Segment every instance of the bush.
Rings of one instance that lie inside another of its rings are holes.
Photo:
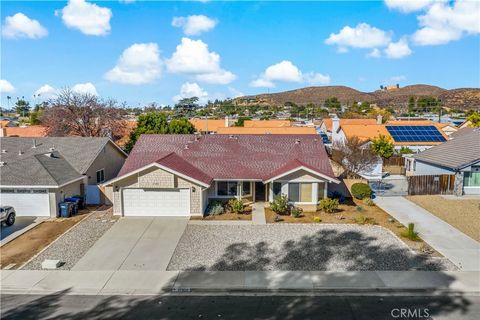
[[[338,199],[340,204],[345,202],[345,196],[341,193],[337,191],[332,191],[334,192],[329,192],[329,198],[334,199]]]
[[[320,201],[318,208],[321,210],[322,210],[327,213],[333,213],[337,211],[339,205],[339,201],[340,200],[336,199],[325,198]]]
[[[372,191],[369,185],[364,183],[356,183],[352,185],[351,190],[352,195],[356,198],[361,200],[365,198],[370,198],[372,194]]]
[[[242,199],[237,199],[233,198],[235,199],[230,199],[228,202],[228,206],[231,212],[238,214],[243,213],[244,209],[244,203]]]
[[[407,230],[402,233],[401,235],[406,238],[413,241],[419,241],[420,239],[419,235],[418,237],[418,231],[417,233],[414,229],[414,223],[409,223],[408,226]]]
[[[224,207],[222,202],[218,201],[213,201],[215,202],[210,203],[206,211],[207,213],[207,215],[212,216],[219,215],[224,213]]]
[[[364,215],[359,213],[360,214],[357,214],[354,218],[355,222],[358,224],[362,225],[366,224],[367,220],[367,219]]]
[[[318,216],[314,216],[313,219],[314,222],[319,223],[323,220]]]
[[[289,208],[288,197],[285,195],[280,195],[276,197],[275,197],[274,201],[270,203],[270,209],[277,214],[281,215],[285,215],[289,213]]]
[[[297,207],[292,207],[290,211],[292,217],[297,218],[299,218],[301,215],[303,211],[301,208]]]
[[[370,206],[375,206],[375,204],[371,198],[365,198],[364,201],[365,205]]]
[[[361,212],[365,211],[363,207],[362,206],[358,206],[358,204],[355,208],[355,209],[357,212]]]

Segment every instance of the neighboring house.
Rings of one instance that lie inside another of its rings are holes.
[[[195,130],[200,133],[205,134],[217,133],[217,132],[219,128],[223,128],[231,126],[233,123],[231,119],[227,117],[224,117],[226,118],[222,120],[210,119],[189,119],[190,123],[194,126]]]
[[[405,119],[401,120],[391,120],[387,121],[386,125],[407,125],[424,126],[428,126],[432,125],[436,126],[439,130],[441,130],[448,136],[457,131],[458,131],[458,128],[452,124],[448,123],[441,123],[429,120],[419,119],[421,120],[414,120]]]
[[[142,135],[133,149],[117,177],[103,184],[107,188],[111,188],[113,192],[114,214],[126,216],[179,216],[202,215],[210,201],[216,199],[227,200],[231,198],[240,198],[255,202],[263,202],[272,201],[276,195],[286,194],[292,203],[306,210],[315,211],[319,200],[327,196],[330,183],[340,183],[335,177],[323,144],[318,135],[312,135],[182,135]]]
[[[229,127],[227,128],[219,128],[216,134],[276,134],[317,134],[317,133],[314,127]]]
[[[127,156],[120,148],[107,138],[59,137],[31,138],[11,137],[0,138],[1,149],[0,160],[0,197],[1,205],[9,205],[14,207],[18,216],[46,216],[55,217],[58,209],[58,203],[73,195],[86,195],[86,201],[90,204],[99,204],[108,201],[98,186],[103,182],[116,176],[123,164]]]
[[[330,118],[327,118],[323,119],[320,125],[320,131],[325,133],[330,137],[332,136],[332,132],[334,131],[338,131],[343,125],[372,125],[377,123],[377,119],[348,119]]]
[[[454,138],[444,143],[424,151],[406,159],[406,165],[407,175],[432,175],[455,174],[454,194],[459,196],[463,194],[480,194],[480,129],[476,129]]]
[[[293,123],[289,120],[245,120],[244,123],[244,127],[249,128],[274,128],[291,127]]]
[[[31,126],[8,127],[4,127],[0,128],[0,137],[43,137],[47,136],[47,131],[46,127],[39,125],[35,125]]]

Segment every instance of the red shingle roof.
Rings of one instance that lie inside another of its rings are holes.
[[[331,166],[322,141],[318,135],[241,135],[237,136],[221,135],[210,135],[202,136],[196,142],[194,135],[146,135],[141,136],[118,175],[120,177],[155,162],[182,173],[197,180],[205,182],[209,179],[259,179],[264,180],[284,170],[289,171],[293,169],[292,163],[298,163],[325,176],[335,179]]]

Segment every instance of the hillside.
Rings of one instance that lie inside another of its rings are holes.
[[[260,104],[264,103],[280,105],[289,102],[302,105],[307,103],[322,104],[327,98],[336,97],[343,103],[347,104],[353,101],[364,101],[376,104],[380,106],[391,106],[395,108],[404,108],[407,104],[409,97],[413,96],[418,97],[430,96],[442,99],[444,107],[468,110],[469,109],[480,109],[480,88],[462,88],[449,90],[434,86],[426,85],[411,85],[390,91],[385,91],[379,90],[372,92],[362,92],[346,86],[335,86],[309,87],[283,92],[240,97],[234,100],[239,104]]]

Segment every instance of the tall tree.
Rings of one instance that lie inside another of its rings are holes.
[[[29,102],[24,99],[24,97],[20,98],[17,98],[17,100],[15,106],[16,113],[24,117],[27,116],[30,110],[30,106]]]
[[[41,120],[43,124],[47,129],[47,134],[51,136],[72,136],[93,137],[108,136],[114,139],[120,138],[124,132],[125,122],[121,116],[121,111],[113,100],[104,100],[95,95],[87,94],[79,94],[67,89],[58,94],[57,98],[51,101],[51,105],[45,108]]]
[[[386,159],[391,157],[394,153],[394,144],[392,143],[390,138],[385,135],[380,134],[377,138],[373,139],[371,143],[371,148],[374,154]]]
[[[185,118],[174,119],[169,122],[164,112],[149,112],[138,117],[137,126],[130,134],[130,138],[125,147],[127,153],[131,151],[139,137],[143,134],[190,134],[195,132],[193,125]]]
[[[339,142],[340,141],[334,141],[332,148],[332,160],[343,166],[347,171],[347,176],[354,176],[360,174],[369,172],[374,169],[378,162],[378,157],[372,152],[370,148],[364,148],[365,142],[354,135],[347,140]]]

